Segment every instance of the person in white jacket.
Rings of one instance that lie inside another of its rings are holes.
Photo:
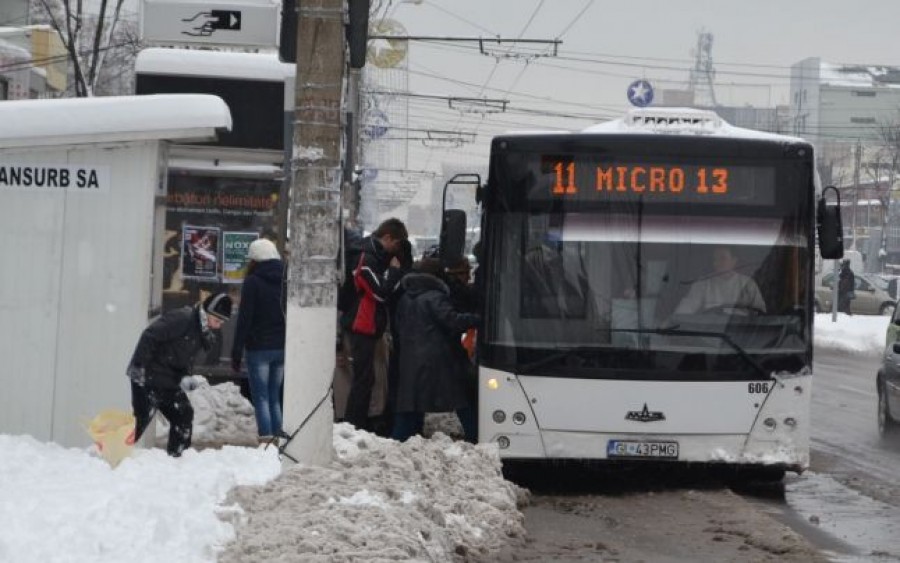
[[[766,313],[766,304],[755,281],[750,277],[736,271],[737,260],[730,248],[720,246],[713,249],[713,273],[694,282],[686,295],[675,310],[675,314],[690,314],[719,309],[743,309],[762,313]]]

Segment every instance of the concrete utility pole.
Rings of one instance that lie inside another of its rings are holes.
[[[858,138],[855,149],[854,172],[854,184],[852,214],[852,241],[851,250],[857,251],[857,221],[859,197],[860,185],[861,149],[861,143]]]
[[[341,183],[342,96],[344,88],[345,53],[344,0],[302,0],[298,14],[294,138],[293,145],[289,256],[290,276],[288,282],[284,429],[294,436],[284,449],[285,460],[323,466],[332,459],[333,410],[331,392],[335,357],[337,284],[336,259],[339,249],[339,218]]]

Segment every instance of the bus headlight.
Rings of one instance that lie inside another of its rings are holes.
[[[499,387],[499,383],[497,379],[495,378],[491,378],[487,380],[486,385],[488,389],[493,390],[497,390]]]
[[[492,414],[492,418],[495,423],[499,424],[503,423],[506,419],[506,415],[504,411],[500,410],[495,410]]]
[[[776,420],[773,418],[769,417],[769,418],[764,419],[763,424],[766,429],[770,431],[774,431],[777,425]]]
[[[500,436],[497,438],[497,442],[500,449],[505,449],[509,448],[510,444],[510,441],[508,437],[504,436]]]
[[[792,417],[788,417],[783,420],[784,425],[792,429],[796,427],[797,425],[797,420]]]
[[[526,419],[526,415],[522,412],[515,412],[512,416],[512,422],[517,425],[521,425],[525,423]]]

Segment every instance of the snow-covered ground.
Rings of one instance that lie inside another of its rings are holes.
[[[138,449],[113,470],[90,449],[67,449],[23,436],[0,435],[0,561],[31,562],[180,562],[289,560],[333,561],[352,560],[354,555],[391,560],[443,561],[456,559],[485,560],[506,542],[520,540],[524,532],[522,515],[517,506],[524,492],[502,479],[498,454],[491,446],[474,446],[439,435],[430,440],[414,439],[402,444],[360,432],[345,424],[334,426],[335,461],[325,468],[294,466],[283,469],[274,450],[228,446],[188,451],[179,459],[168,458],[161,449]],[[189,393],[195,409],[195,444],[246,444],[254,442],[252,410],[233,385],[209,386],[200,378]],[[815,318],[815,347],[875,355],[882,352],[888,317],[840,316],[835,324],[827,313]]]
[[[353,560],[354,555],[378,559],[433,561],[490,559],[490,554],[524,535],[524,518],[516,505],[527,493],[502,478],[496,448],[458,442],[440,434],[429,440],[415,438],[402,445],[341,424],[334,427],[335,460],[327,467],[281,466],[275,448],[225,447],[187,450],[178,460],[168,457],[163,449],[137,449],[114,470],[91,449],[64,448],[25,436],[0,435],[0,562],[181,562],[290,560],[315,561]],[[195,410],[194,445],[255,444],[256,429],[251,407],[232,384],[209,386],[203,378],[193,377],[189,395]],[[445,418],[447,432],[454,433],[453,419]]]
[[[855,354],[878,356],[882,354],[885,346],[886,329],[890,320],[889,316],[846,315],[841,313],[837,315],[837,322],[832,322],[832,314],[828,313],[815,314],[814,325],[814,349],[828,349]]]

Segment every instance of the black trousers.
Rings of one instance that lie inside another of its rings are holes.
[[[150,423],[157,410],[162,413],[168,421],[170,426],[167,447],[167,452],[170,456],[177,457],[186,449],[190,447],[192,435],[192,426],[194,411],[186,394],[181,388],[169,389],[160,388],[148,385],[138,385],[133,382],[131,384],[133,412],[136,420],[135,431],[135,441],[139,440]]]
[[[344,420],[363,430],[367,428],[369,406],[375,379],[374,358],[376,345],[380,341],[380,337],[355,334],[351,334],[350,339],[353,375],[348,396],[344,416]]]

